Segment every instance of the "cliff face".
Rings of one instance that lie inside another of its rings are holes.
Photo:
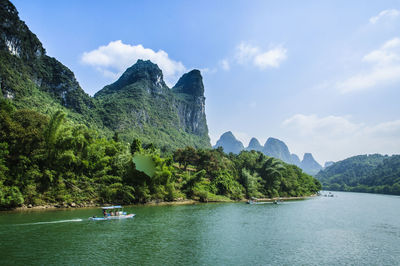
[[[206,119],[205,110],[205,106],[204,87],[201,74],[199,70],[193,70],[185,74],[178,80],[177,84],[171,89],[176,97],[176,105],[180,122],[183,126],[186,131],[200,136],[208,134],[208,129]]]
[[[200,71],[194,70],[186,74],[181,78],[173,89],[168,88],[163,79],[162,71],[154,64],[149,61],[140,60],[126,71],[116,82],[105,87],[92,98],[83,91],[76,79],[73,72],[54,58],[48,57],[40,41],[19,18],[17,10],[12,3],[7,0],[0,0],[0,96],[11,100],[17,108],[29,108],[49,115],[60,109],[67,113],[69,118],[76,122],[82,123],[99,130],[101,135],[111,136],[115,130],[125,141],[130,141],[134,138],[140,138],[144,142],[152,142],[162,149],[167,149],[188,146],[207,148],[211,147],[209,139],[205,113],[205,107],[204,88]]]
[[[231,131],[228,131],[221,135],[220,139],[217,141],[215,146],[213,147],[216,148],[221,147],[223,148],[225,153],[229,153],[231,152],[235,154],[239,154],[241,150],[245,149],[244,148],[243,143],[236,139]]]

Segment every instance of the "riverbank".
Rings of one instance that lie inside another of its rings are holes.
[[[68,209],[81,208],[94,208],[104,206],[109,206],[113,204],[86,203],[79,204],[73,203],[65,204],[50,204],[34,206],[30,205],[25,205],[12,209],[4,209],[0,210],[1,211],[19,211],[42,210]],[[154,200],[149,202],[129,205],[123,205],[126,206],[157,206],[180,205],[201,204],[206,203],[217,203],[240,202],[245,202],[249,199],[242,199],[237,201],[229,200],[224,200],[203,202],[198,200],[188,199],[172,201],[158,201]],[[312,196],[290,197],[286,197],[264,198],[259,198],[255,201],[260,202],[272,202],[276,200],[287,201],[299,200],[303,200],[311,198],[318,195],[310,195]]]
[[[310,196],[292,197],[283,197],[265,198],[258,198],[255,200],[253,201],[260,202],[273,202],[278,200],[282,201],[286,201],[303,200],[308,199],[317,196],[317,194],[315,194]],[[246,200],[243,201],[247,201],[247,198]]]

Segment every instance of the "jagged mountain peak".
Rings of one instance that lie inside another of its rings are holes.
[[[202,79],[201,73],[199,70],[195,69],[185,74],[181,77],[173,88],[173,91],[176,92],[189,94],[195,96],[204,96],[204,87]]]
[[[104,95],[116,92],[129,85],[142,81],[147,82],[148,86],[152,86],[152,90],[160,91],[160,90],[168,88],[163,79],[163,74],[161,69],[155,64],[149,60],[143,60],[139,59],[136,63],[127,69],[126,70],[117,81],[105,87],[94,95],[95,97]]]

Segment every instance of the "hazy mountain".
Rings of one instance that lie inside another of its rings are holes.
[[[322,168],[322,166],[317,162],[316,162],[311,153],[305,153],[302,161],[301,162],[300,166],[303,170],[305,172],[311,175],[314,175],[318,173]]]
[[[271,138],[268,138],[265,144],[263,149],[263,153],[268,156],[274,157],[280,159],[285,162],[290,163],[292,163],[292,158],[288,148],[286,144],[282,141],[278,139],[269,137]]]
[[[235,154],[237,154],[244,149],[244,147],[241,141],[237,140],[231,131],[228,131],[221,135],[220,139],[217,141],[215,146],[213,147],[216,148],[221,147],[223,148],[225,153],[229,153],[231,152]]]
[[[299,158],[296,154],[291,154],[291,163],[295,165],[300,167],[301,163],[300,159]]]
[[[253,150],[258,151],[262,151],[263,149],[263,147],[257,139],[253,137],[250,141],[248,147],[245,149],[249,151]]]
[[[295,154],[290,154],[289,150],[286,144],[282,141],[278,139],[269,137],[263,147],[256,138],[252,138],[249,143],[249,146],[245,150],[251,151],[252,150],[259,151],[263,153],[268,156],[274,157],[283,161],[289,164],[293,164],[303,169],[303,171],[309,174],[315,175],[318,171],[322,169],[322,166],[317,163],[314,159],[311,153],[306,153],[304,156],[303,161],[300,161],[299,157]],[[228,131],[222,135],[214,147],[223,147],[226,153],[232,152],[236,154],[240,153],[240,151],[244,149],[243,145],[240,141],[236,139],[232,132]]]

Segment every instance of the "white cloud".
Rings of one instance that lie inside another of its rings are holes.
[[[379,21],[385,18],[394,18],[400,15],[400,11],[396,9],[389,9],[387,10],[381,11],[378,15],[370,18],[369,21],[371,24],[375,24]]]
[[[186,70],[185,66],[180,62],[172,60],[165,51],[161,50],[156,52],[150,48],[145,48],[141,45],[136,45],[124,44],[120,39],[109,43],[109,45],[101,46],[94,50],[88,52],[84,52],[80,60],[85,64],[93,66],[105,76],[114,79],[118,77],[129,67],[135,63],[138,59],[149,60],[158,65],[163,72],[166,83],[171,86]]]
[[[261,69],[264,69],[269,67],[276,68],[280,66],[282,62],[286,60],[287,56],[287,50],[283,47],[279,46],[269,50],[264,51],[260,48],[251,44],[243,42],[236,47],[235,59],[237,63],[242,64],[251,64]]]
[[[378,86],[386,86],[400,81],[400,38],[395,38],[386,42],[378,49],[367,54],[362,58],[362,62],[368,64],[369,69],[368,70],[357,74],[343,81],[337,82],[336,87],[343,93],[347,93],[356,91],[360,91]]]
[[[230,70],[230,64],[228,60],[226,59],[224,59],[220,61],[220,65],[223,70],[228,71]]]
[[[289,130],[286,137],[293,148],[294,151],[312,151],[316,158],[323,161],[332,160],[341,160],[354,155],[361,154],[381,153],[386,154],[395,154],[400,152],[400,120],[389,121],[372,125],[368,125],[351,121],[350,117],[336,116],[319,117],[314,115],[297,114],[285,120],[282,124],[285,129]]]
[[[263,69],[268,67],[272,67],[276,68],[287,58],[286,54],[287,50],[281,47],[279,47],[268,51],[267,52],[256,55],[254,59],[254,64],[260,68]]]

